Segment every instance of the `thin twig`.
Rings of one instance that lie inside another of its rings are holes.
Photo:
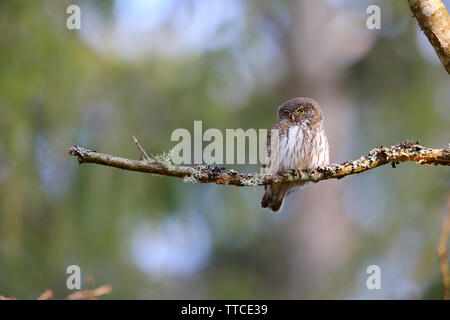
[[[450,276],[449,271],[447,249],[447,245],[450,227],[450,193],[448,196],[448,211],[445,219],[443,225],[438,248],[438,252],[440,263],[441,275],[442,273],[443,291],[442,296],[443,300],[448,300],[450,293]]]
[[[134,141],[146,160],[149,160],[150,158],[145,151],[141,146],[137,139],[133,134],[132,137],[133,141]]]
[[[67,296],[65,299],[70,300],[82,300],[89,299],[91,300],[104,295],[112,293],[112,287],[109,285],[105,285],[101,286],[96,289],[92,290],[90,289],[93,283],[93,278],[88,275],[86,279],[86,283],[87,289],[83,290],[77,291]],[[36,300],[47,300],[53,298],[53,291],[50,289],[46,289]],[[18,300],[13,297],[7,297],[0,295],[0,300]]]
[[[112,291],[112,287],[109,285],[105,285],[93,290],[86,290],[78,291],[66,297],[67,300],[78,300],[95,299],[100,296],[107,295],[105,294],[110,294]]]
[[[36,299],[39,300],[47,300],[53,297],[53,293],[51,289],[47,289]]]
[[[411,143],[407,140],[399,144],[389,147],[382,146],[374,149],[367,155],[354,160],[319,168],[311,172],[295,171],[272,174],[248,174],[207,165],[187,166],[179,166],[168,163],[170,162],[134,160],[96,152],[91,150],[76,146],[70,147],[69,154],[77,157],[79,163],[93,163],[128,170],[167,176],[177,177],[189,182],[211,183],[240,186],[257,186],[298,181],[317,181],[335,178],[339,179],[352,174],[363,172],[388,163],[394,164],[401,162],[411,161],[422,164],[450,166],[450,149],[434,149]]]

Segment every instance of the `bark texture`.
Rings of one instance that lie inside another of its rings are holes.
[[[69,154],[77,157],[79,163],[93,163],[128,170],[181,178],[186,182],[211,183],[240,186],[258,186],[297,181],[317,181],[335,178],[339,179],[348,175],[363,172],[391,162],[393,167],[400,162],[412,161],[419,164],[438,165],[450,166],[450,149],[433,149],[405,141],[399,144],[389,147],[381,146],[370,151],[368,155],[352,161],[347,161],[340,164],[334,164],[318,168],[311,172],[295,171],[273,174],[244,173],[208,165],[186,166],[179,166],[171,164],[169,156],[159,160],[145,157],[141,160],[133,160],[102,153],[77,146],[70,147]]]
[[[408,0],[409,6],[420,26],[432,45],[436,52],[436,53],[445,69],[450,75],[450,17],[444,5],[441,0]]]

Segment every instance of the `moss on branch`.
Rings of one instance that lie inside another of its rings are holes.
[[[186,166],[171,165],[170,161],[162,161],[152,158],[144,158],[140,160],[133,160],[102,153],[76,146],[70,147],[69,154],[77,157],[79,163],[93,163],[128,170],[180,178],[187,182],[211,183],[240,186],[258,186],[297,181],[311,181],[316,182],[328,179],[339,179],[349,175],[359,173],[390,163],[394,166],[401,162],[411,161],[418,164],[450,166],[450,149],[435,149],[422,146],[417,143],[412,143],[406,140],[400,144],[389,147],[381,146],[370,151],[368,155],[355,160],[318,168],[312,172],[300,171],[294,171],[272,174],[244,173],[208,165]]]

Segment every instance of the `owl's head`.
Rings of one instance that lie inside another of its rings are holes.
[[[317,123],[322,121],[322,112],[317,102],[310,98],[299,97],[291,99],[283,103],[278,109],[278,121],[285,120],[289,120],[296,123],[306,122],[307,123]]]

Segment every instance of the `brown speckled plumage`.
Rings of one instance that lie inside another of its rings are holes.
[[[294,170],[302,170],[311,171],[320,166],[324,166],[329,164],[329,148],[327,138],[322,125],[323,116],[320,108],[316,102],[309,98],[295,98],[285,102],[282,106],[279,107],[277,121],[270,131],[268,135],[266,147],[266,160],[261,169],[261,173],[273,173]],[[282,208],[284,198],[297,189],[305,184],[305,182],[269,185],[265,187],[265,193],[261,201],[261,206],[276,212]],[[278,134],[278,146],[276,139]]]

